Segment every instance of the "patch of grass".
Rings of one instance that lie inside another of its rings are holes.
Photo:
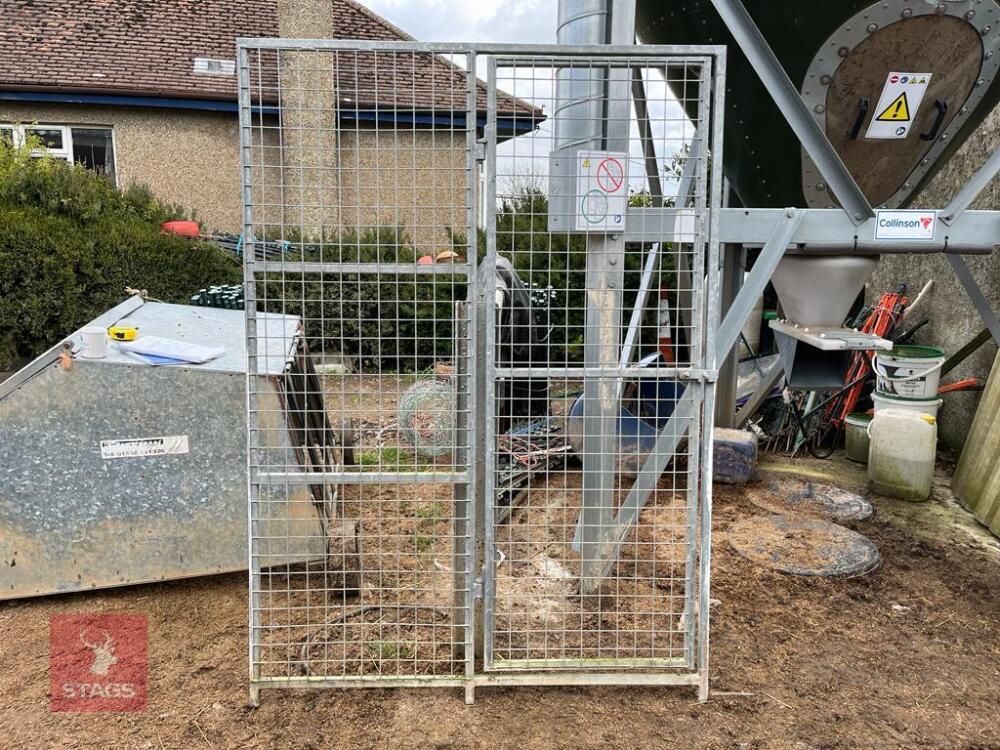
[[[426,520],[441,520],[448,517],[448,506],[442,502],[431,502],[433,503],[417,505],[416,514],[419,518]]]
[[[367,649],[372,657],[385,661],[389,660],[412,659],[415,653],[413,647],[408,645],[390,641],[377,641],[366,644]]]
[[[383,471],[434,471],[433,465],[420,460],[411,452],[399,447],[391,446],[383,446],[383,447],[362,452],[357,459],[360,466]]]
[[[432,537],[422,534],[417,534],[415,538],[415,542],[417,549],[420,553],[425,553],[430,551],[433,546],[433,541]]]

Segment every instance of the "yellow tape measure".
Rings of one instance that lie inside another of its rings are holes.
[[[120,326],[110,326],[107,330],[109,336],[115,340],[124,341],[132,341],[137,338],[138,330],[136,327]]]

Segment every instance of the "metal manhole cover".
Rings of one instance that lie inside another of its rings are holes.
[[[876,569],[881,564],[881,556],[877,547],[867,538],[853,531],[829,522],[813,518],[778,515],[747,517],[733,524],[725,535],[730,545],[739,555],[749,560],[786,574],[805,576],[848,577],[862,575]]]
[[[795,479],[781,479],[768,482],[765,491],[750,491],[749,498],[753,504],[763,509],[776,514],[798,513],[839,523],[868,520],[874,515],[874,507],[868,500],[860,495],[826,484]]]

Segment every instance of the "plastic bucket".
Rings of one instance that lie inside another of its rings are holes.
[[[874,411],[876,415],[883,409],[903,410],[927,415],[936,418],[939,407],[943,402],[942,398],[922,399],[914,399],[888,395],[876,392],[871,395],[874,406]]]
[[[845,454],[848,459],[867,465],[870,443],[868,429],[873,417],[863,413],[852,413],[845,418]]]
[[[881,394],[892,395],[913,399],[931,399],[936,398],[941,368],[945,361],[944,352],[940,349],[935,347],[912,345],[898,345],[890,352],[878,352],[875,361],[875,370],[877,378],[876,391]]]

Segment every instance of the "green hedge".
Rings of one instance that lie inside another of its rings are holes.
[[[467,286],[463,276],[448,274],[382,273],[378,275],[340,274],[286,274],[269,274],[256,286],[259,307],[265,311],[303,316],[310,351],[335,350],[357,359],[366,370],[418,372],[452,355],[454,303],[467,298]],[[320,245],[305,245],[286,256],[286,260],[413,264],[422,253],[400,228],[381,227],[347,232]],[[465,256],[464,240],[455,238],[456,251]]]
[[[240,267],[226,253],[211,243],[193,242],[160,232],[161,222],[181,217],[180,210],[157,201],[146,188],[116,189],[106,178],[59,160],[31,158],[27,150],[0,146],[0,368],[17,358],[35,356],[78,327],[124,299],[126,286],[148,290],[150,296],[169,302],[185,302],[198,287],[241,281]]]

